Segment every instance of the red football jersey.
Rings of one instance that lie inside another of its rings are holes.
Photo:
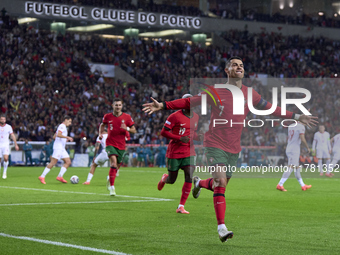
[[[228,89],[222,88],[217,88],[216,90],[221,99],[223,106],[217,105],[217,107],[209,95],[207,99],[208,104],[211,105],[211,113],[209,131],[205,133],[204,146],[209,147],[218,148],[227,152],[234,153],[239,153],[241,150],[241,146],[240,141],[243,128],[243,124],[249,111],[248,105],[246,104],[248,96],[248,87],[242,85],[241,90],[244,96],[244,115],[233,115],[233,99],[232,94]],[[165,102],[165,109],[190,109],[201,104],[201,94],[207,94],[203,92],[198,95],[188,98]],[[252,88],[252,99],[254,107],[262,104],[263,102],[260,95]],[[281,108],[277,107],[275,111],[272,115],[278,117],[290,119],[294,116],[292,112],[287,111],[285,115],[281,115]],[[224,119],[229,122],[226,124],[213,126],[213,119]],[[268,102],[264,107],[264,109],[269,109],[272,105]],[[233,124],[231,127],[231,121]]]
[[[123,113],[119,116],[117,117],[112,114],[114,113],[107,113],[109,114],[105,114],[103,119],[103,123],[107,125],[108,132],[108,136],[106,142],[106,146],[112,146],[120,150],[125,150],[126,140],[125,141],[126,134],[126,130],[122,129],[120,125],[124,124],[128,127],[130,127],[134,125],[134,121],[133,120],[129,114]]]
[[[190,143],[184,143],[178,140],[171,140],[167,149],[166,156],[168,158],[176,159],[179,158],[183,158],[196,155],[193,142],[194,134],[197,128],[199,117],[196,113],[193,112],[193,116],[191,118],[187,116],[180,110],[179,110],[169,116],[165,122],[164,126],[170,129],[173,134],[181,136],[190,136]]]

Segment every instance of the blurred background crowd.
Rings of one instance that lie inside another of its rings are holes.
[[[69,33],[64,35],[49,31],[37,30],[31,26],[19,25],[16,19],[2,13],[3,22],[0,29],[0,111],[7,115],[7,122],[11,124],[19,140],[46,141],[50,139],[63,116],[69,113],[74,119],[69,131],[76,144],[75,153],[84,153],[87,147],[94,143],[98,134],[98,128],[104,115],[112,110],[112,100],[116,97],[122,98],[124,102],[123,111],[133,116],[138,132],[127,142],[135,144],[166,144],[170,142],[159,134],[170,112],[161,112],[148,116],[141,111],[141,105],[149,101],[150,96],[162,101],[175,99],[190,91],[190,78],[225,78],[224,68],[226,60],[232,56],[240,56],[244,62],[246,74],[245,85],[254,87],[265,99],[272,101],[272,93],[257,77],[257,73],[265,73],[287,85],[308,88],[314,96],[308,104],[313,114],[318,116],[332,136],[340,132],[340,100],[337,96],[340,92],[339,80],[327,78],[337,78],[340,64],[340,42],[322,37],[303,38],[298,35],[284,36],[279,33],[249,33],[246,27],[242,30],[235,29],[224,32],[222,36],[229,44],[223,47],[211,45],[206,47],[178,40],[145,40],[141,38],[136,40],[105,39],[96,35]],[[278,146],[278,153],[282,153],[286,142],[285,129],[278,125],[274,128],[244,129],[242,140],[242,146]],[[87,62],[110,64],[120,67],[141,83],[130,83],[117,79],[105,78],[99,70],[91,71]],[[149,11],[191,15],[202,15],[194,8],[151,4],[142,8]],[[70,0],[69,3],[83,4],[124,9],[137,9],[141,6],[133,6],[130,1]],[[209,119],[202,117],[198,130],[207,131]],[[215,14],[224,18],[235,18],[235,15],[227,15],[221,10],[212,10]],[[313,132],[306,134],[307,142],[312,143]],[[287,22],[311,22],[302,17],[300,21]],[[270,22],[282,22],[280,17]],[[252,18],[257,20],[257,14],[253,13]],[[325,20],[327,26],[333,22]],[[299,111],[291,106],[290,110]],[[242,19],[249,19],[248,14]],[[55,0],[51,2],[62,2]]]

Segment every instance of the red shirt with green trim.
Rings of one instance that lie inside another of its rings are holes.
[[[204,147],[209,147],[218,148],[224,151],[232,153],[239,153],[241,150],[241,136],[244,125],[243,123],[244,122],[249,111],[247,102],[248,94],[248,87],[243,85],[242,85],[241,90],[244,96],[244,115],[233,115],[233,97],[231,92],[225,88],[215,88],[222,101],[222,105],[218,104],[216,105],[212,98],[207,94],[207,102],[211,107],[211,115],[209,129],[205,134],[204,143]],[[195,96],[189,98],[173,100],[174,101],[165,102],[165,109],[190,109],[201,104],[201,95],[207,93],[203,92]],[[260,108],[263,110],[270,109],[272,104],[262,99],[260,95],[252,88],[252,98],[253,106]],[[271,115],[287,119],[293,119],[294,115],[292,112],[286,111],[286,115],[281,115],[281,108],[277,107],[275,111]],[[213,125],[215,119],[220,119],[229,121],[225,124]],[[252,125],[259,125],[256,123],[252,123]]]
[[[125,150],[126,142],[125,138],[126,136],[126,130],[125,130],[120,126],[124,123],[127,127],[131,127],[135,124],[133,120],[129,114],[123,113],[120,116],[116,117],[113,113],[109,113],[104,115],[102,123],[107,125],[108,132],[108,136],[106,142],[106,146],[112,146],[120,150]]]
[[[176,159],[179,158],[183,158],[196,155],[194,146],[193,142],[194,134],[197,129],[199,117],[194,111],[192,117],[188,117],[188,116],[184,114],[182,110],[179,110],[169,116],[165,122],[164,127],[169,128],[174,135],[178,135],[179,139],[181,137],[189,136],[190,138],[189,143],[184,143],[179,140],[175,139],[171,139],[167,149],[166,156],[168,158]]]

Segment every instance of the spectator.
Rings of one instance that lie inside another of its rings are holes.
[[[25,143],[23,146],[23,150],[25,154],[25,163],[26,167],[29,159],[30,162],[31,167],[33,163],[32,158],[32,153],[31,153],[33,148],[31,144],[29,144],[27,139],[26,138]]]
[[[93,143],[90,143],[86,150],[86,153],[88,153],[88,166],[89,168],[92,163],[94,157],[95,151],[95,147]]]

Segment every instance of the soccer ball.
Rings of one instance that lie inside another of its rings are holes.
[[[70,178],[70,182],[73,184],[78,184],[79,182],[79,177],[75,175],[74,175]]]

